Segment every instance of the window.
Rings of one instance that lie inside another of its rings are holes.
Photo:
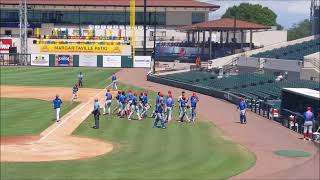
[[[7,36],[11,36],[12,35],[12,31],[10,30],[5,30],[5,35]]]
[[[203,22],[205,21],[205,13],[192,13],[192,24]]]
[[[130,12],[120,12],[86,11],[49,11],[29,9],[28,12],[28,22],[33,23],[48,23],[71,24],[78,24],[78,23],[91,25],[130,25]],[[166,12],[157,12],[155,15],[155,12],[147,12],[147,20],[146,18],[147,25],[153,25],[155,21],[154,19],[156,16],[156,21],[157,25],[165,25],[166,21]],[[10,22],[19,23],[19,10],[1,10],[0,18],[1,22]],[[143,20],[143,12],[136,12],[136,25],[142,25],[144,21]]]

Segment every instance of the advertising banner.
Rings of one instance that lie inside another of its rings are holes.
[[[97,67],[97,56],[95,55],[79,55],[79,66],[88,67]]]
[[[121,56],[103,56],[103,67],[121,67]]]
[[[49,55],[45,54],[31,54],[31,65],[34,66],[49,66]]]
[[[151,66],[151,56],[135,56],[134,61],[133,67],[146,68],[150,68]]]
[[[9,49],[12,45],[12,39],[0,39],[0,52],[7,53],[9,52]]]
[[[55,55],[55,66],[73,66],[73,56],[71,55]]]
[[[122,46],[120,45],[105,45],[93,44],[89,45],[85,44],[47,44],[43,45],[40,45],[40,52],[52,52],[71,53],[109,53],[118,54],[122,53]]]

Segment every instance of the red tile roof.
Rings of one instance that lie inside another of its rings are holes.
[[[71,6],[78,5],[99,6],[117,6],[128,7],[130,4],[130,0],[27,0],[27,4],[32,5],[62,5]],[[220,6],[194,0],[147,0],[147,5],[150,7],[191,7],[218,9]],[[15,5],[19,4],[19,0],[0,0],[0,4],[10,4]],[[142,0],[136,0],[136,6],[140,7],[144,5],[144,1]]]
[[[238,20],[236,20],[236,25],[234,25],[234,19],[227,18],[223,18],[223,19],[208,21],[191,25],[182,27],[181,30],[189,31],[196,30],[233,30],[235,26],[237,30],[238,29],[243,29],[241,30],[250,29],[269,29],[272,27],[255,23]]]

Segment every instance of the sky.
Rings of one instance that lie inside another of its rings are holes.
[[[212,4],[219,5],[220,5],[220,9],[212,13],[210,13],[209,18],[210,20],[215,19],[219,19],[224,13],[228,7],[231,7],[235,5],[239,5],[240,3],[245,2],[255,4],[260,4],[269,8],[274,11],[277,15],[277,22],[283,26],[286,29],[290,28],[293,24],[297,23],[305,19],[309,19],[310,17],[310,8],[311,0],[200,0],[198,1],[208,2]]]

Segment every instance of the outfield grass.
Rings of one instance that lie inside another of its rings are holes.
[[[85,136],[113,142],[115,146],[115,150],[108,154],[85,160],[66,161],[35,163],[1,163],[1,179],[91,179],[185,179],[224,179],[237,174],[251,167],[255,162],[255,156],[241,146],[222,138],[222,134],[216,127],[211,124],[198,121],[195,125],[189,124],[170,123],[166,130],[152,128],[153,124],[153,119],[149,118],[143,121],[130,121],[113,116],[101,116],[100,125],[100,130],[95,130],[91,128],[94,122],[91,115],[74,133],[74,135]],[[135,89],[131,87],[126,87],[122,85],[122,89],[132,89],[139,92],[142,89]],[[151,101],[155,98],[155,93],[149,93]],[[174,117],[177,117],[177,108],[175,108]]]
[[[109,81],[108,79],[111,75],[120,69],[93,68],[75,67],[29,67],[0,67],[0,81],[1,85],[7,85],[30,86],[40,86],[63,87],[71,87],[78,81],[77,77],[80,71],[84,74],[84,87],[89,88],[104,88]]]
[[[47,101],[31,99],[2,98],[0,98],[1,109],[0,120],[1,125],[0,128],[0,135],[3,136],[33,135],[38,135],[55,121],[55,111],[53,110],[51,102]],[[62,116],[79,104],[76,102],[72,103],[68,102],[64,102],[60,112]]]

